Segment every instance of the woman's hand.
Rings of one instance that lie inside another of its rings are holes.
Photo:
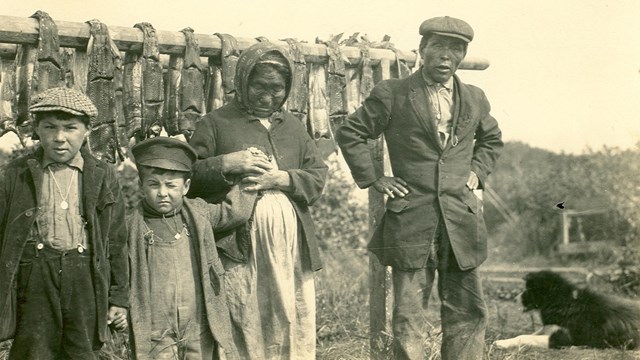
[[[260,174],[254,174],[247,176],[242,179],[242,183],[249,183],[254,184],[245,188],[245,191],[254,191],[274,189],[282,190],[286,190],[290,188],[290,178],[288,172],[280,170],[273,170]]]
[[[372,185],[379,193],[385,194],[392,198],[395,198],[395,196],[403,197],[409,193],[408,184],[402,178],[396,177],[391,177],[383,176],[374,182]]]
[[[273,167],[265,153],[246,150],[239,151],[227,154],[222,157],[222,170],[223,174],[232,174],[236,175],[253,174],[259,175],[264,174],[273,168]]]

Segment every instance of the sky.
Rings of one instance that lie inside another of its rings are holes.
[[[460,79],[484,90],[492,106],[492,114],[500,123],[504,141],[520,141],[536,147],[558,152],[578,154],[590,149],[599,150],[606,146],[626,149],[640,145],[640,1],[632,0],[478,0],[474,1],[396,0],[335,0],[313,1],[295,0],[243,1],[129,0],[125,2],[85,0],[16,0],[2,2],[0,15],[27,17],[39,9],[48,12],[54,20],[82,22],[96,18],[109,25],[130,26],[143,21],[150,22],[156,29],[177,31],[189,25],[197,33],[211,34],[221,32],[248,38],[264,36],[270,39],[295,38],[313,43],[317,37],[327,40],[331,34],[367,34],[371,40],[380,40],[386,33],[398,48],[407,51],[417,48],[420,40],[418,29],[421,22],[430,17],[447,15],[464,19],[474,28],[475,36],[466,55],[488,59],[491,65],[484,71],[459,70]]]

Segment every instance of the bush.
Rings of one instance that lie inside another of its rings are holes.
[[[315,225],[320,245],[323,250],[330,249],[362,249],[366,245],[368,230],[368,210],[365,191],[359,191],[349,172],[344,170],[347,166],[340,163],[340,158],[334,154],[328,158],[329,173],[322,197],[311,208],[311,212]]]

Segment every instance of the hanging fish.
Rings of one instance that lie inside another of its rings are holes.
[[[182,30],[185,36],[186,43],[185,58],[182,70],[182,79],[180,91],[180,107],[181,113],[179,130],[183,134],[189,139],[195,130],[196,125],[204,113],[205,109],[204,100],[204,90],[203,86],[204,78],[200,56],[200,47],[192,29],[187,28]]]
[[[220,59],[221,63],[222,82],[222,86],[224,93],[224,102],[227,103],[233,100],[235,89],[234,78],[239,55],[239,51],[237,41],[232,35],[223,33],[215,33],[215,35],[219,37],[221,41],[221,55]]]
[[[328,41],[323,41],[317,40],[316,43],[321,43],[327,46],[327,52],[329,59],[327,70],[328,74],[327,81],[327,92],[329,104],[329,114],[332,126],[337,127],[342,123],[347,114],[347,108],[346,69],[345,62],[349,60],[344,57],[340,48],[339,41],[343,34],[334,36]]]
[[[162,128],[162,120],[164,101],[163,70],[160,61],[160,56],[156,31],[150,23],[142,22],[134,26],[142,31],[143,35],[142,68],[142,132],[144,137],[151,137],[160,135]]]
[[[126,123],[126,135],[128,139],[134,137],[140,141],[145,138],[142,128],[142,58],[139,53],[130,50],[125,53],[123,72],[123,107]]]
[[[184,59],[183,55],[176,55],[172,54],[169,59],[169,64],[165,76],[165,109],[165,122],[164,127],[168,134],[168,135],[172,136],[180,133],[179,124],[179,120],[181,115],[180,106],[180,88],[182,73],[182,69],[184,65]]]
[[[126,157],[130,137],[128,135],[126,117],[124,111],[124,69],[123,60],[118,50],[118,55],[114,60],[114,76],[113,80],[114,98],[115,112],[116,136],[118,147],[118,152],[121,160]]]
[[[216,59],[213,57],[208,57],[208,65],[204,73],[205,77],[205,96],[206,112],[209,112],[221,107],[224,103],[224,92],[222,82],[222,67],[216,63]]]
[[[57,25],[46,12],[38,11],[32,17],[38,19],[39,23],[39,38],[37,56],[38,63],[35,74],[37,80],[36,87],[36,91],[34,95],[50,88],[57,87],[63,85],[64,77],[64,72],[62,66]]]
[[[329,115],[328,100],[326,94],[326,74],[324,65],[320,64],[311,64],[309,76],[309,122],[307,130],[316,143],[321,155],[325,158],[330,154],[338,150],[333,140],[333,136],[330,124]]]
[[[359,78],[358,85],[359,92],[358,97],[360,102],[367,98],[369,94],[375,85],[372,66],[372,62],[370,56],[370,51],[371,43],[366,35],[358,37],[359,33],[354,33],[352,36],[342,43],[345,46],[357,47],[360,51],[360,59],[356,68],[352,75],[352,79],[355,77]],[[359,107],[360,103],[356,106]]]
[[[309,85],[309,78],[307,66],[301,43],[294,39],[288,38],[283,41],[286,41],[289,47],[289,52],[293,65],[293,79],[287,103],[288,110],[301,120],[303,124],[307,125],[307,120]]]
[[[59,53],[59,42],[57,26],[46,12],[38,11],[30,17],[38,19],[39,38],[37,46],[29,45],[20,45],[17,50],[16,61],[16,124],[24,134],[32,134],[29,107],[31,99],[40,92],[50,88],[59,86],[64,84],[64,74]],[[31,138],[38,139],[34,133]]]
[[[26,145],[23,136],[18,130],[13,112],[13,100],[15,97],[15,76],[16,66],[13,60],[0,58],[0,137],[10,132],[15,133],[24,148]]]
[[[87,49],[89,64],[87,76],[87,96],[91,99],[98,110],[98,114],[93,121],[93,126],[89,141],[92,151],[97,157],[111,163],[115,163],[115,158],[118,148],[116,133],[116,109],[114,89],[115,58],[120,57],[119,52],[109,35],[108,27],[98,20],[89,20],[90,36]]]

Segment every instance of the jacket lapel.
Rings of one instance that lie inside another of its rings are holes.
[[[105,177],[105,173],[104,169],[97,167],[96,161],[86,148],[83,146],[81,152],[84,160],[83,173],[83,181],[84,209],[85,214],[89,213],[91,210],[96,208],[99,194]],[[87,218],[91,219],[91,215]]]
[[[409,84],[409,92],[408,97],[415,115],[425,130],[429,139],[441,149],[436,130],[429,106],[430,105],[430,101],[426,91],[426,83],[422,77],[421,69],[413,74],[408,78]]]
[[[454,108],[452,132],[451,140],[448,145],[449,145],[465,136],[468,131],[472,116],[471,115],[471,107],[469,101],[471,99],[471,95],[468,90],[467,85],[461,82],[458,77],[454,74]]]
[[[43,151],[40,147],[34,154],[33,158],[27,160],[28,167],[32,177],[34,181],[35,192],[36,196],[36,201],[38,206],[42,206],[42,196],[43,174],[42,164]]]

